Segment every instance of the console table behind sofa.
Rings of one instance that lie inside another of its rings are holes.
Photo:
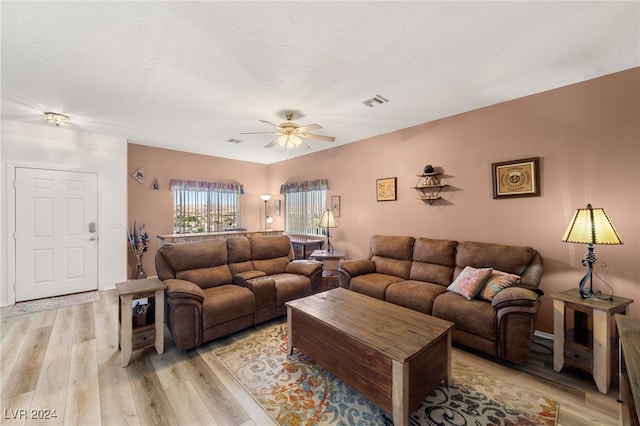
[[[166,244],[172,244],[190,242],[213,239],[225,239],[244,236],[245,237],[279,235],[283,234],[283,230],[272,230],[268,229],[266,230],[256,230],[250,231],[246,230],[226,231],[217,232],[199,233],[171,234],[157,235],[160,247],[164,246]]]

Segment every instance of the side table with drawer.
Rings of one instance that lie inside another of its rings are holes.
[[[141,349],[154,346],[159,355],[164,352],[164,291],[166,286],[156,277],[116,283],[116,287],[119,297],[119,343],[121,350],[122,367],[126,367],[129,364],[133,350]],[[133,318],[133,300],[142,298],[153,298],[153,305],[155,305],[153,321],[146,321],[140,324],[134,323]]]

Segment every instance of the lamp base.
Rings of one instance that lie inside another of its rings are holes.
[[[593,265],[597,260],[593,248],[593,244],[588,244],[587,249],[587,253],[585,257],[582,261],[582,265],[588,266],[588,270],[585,276],[581,280],[579,284],[579,290],[581,298],[586,299],[592,297],[593,293],[593,281],[592,277],[593,269]],[[585,286],[588,280],[589,284],[589,288],[585,290]]]

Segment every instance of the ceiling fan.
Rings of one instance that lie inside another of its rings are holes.
[[[276,144],[286,149],[301,147],[307,149],[311,147],[300,138],[321,140],[331,142],[335,141],[334,137],[308,133],[311,130],[323,129],[320,125],[315,123],[303,126],[300,126],[292,121],[294,114],[288,112],[285,116],[287,121],[278,125],[265,120],[259,120],[259,121],[275,128],[273,131],[240,133],[243,134],[270,134],[279,135],[275,139],[268,143],[264,148],[270,148]]]

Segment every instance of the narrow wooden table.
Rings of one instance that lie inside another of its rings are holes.
[[[121,350],[122,367],[126,367],[129,363],[133,350],[154,346],[159,355],[164,352],[164,290],[166,286],[156,277],[116,283],[116,288],[120,299],[119,312],[119,343]],[[153,323],[134,328],[132,304],[133,300],[153,296],[155,305],[155,319]]]
[[[553,367],[556,372],[560,372],[565,363],[581,369],[592,374],[596,385],[599,391],[604,394],[608,393],[613,371],[615,375],[618,358],[616,354],[618,346],[614,314],[627,314],[628,307],[634,300],[621,297],[615,297],[611,300],[593,297],[585,299],[580,296],[578,288],[552,294],[554,313],[554,352]],[[574,313],[574,328],[567,330],[566,309],[572,309]],[[589,326],[589,317],[592,317],[592,324]]]
[[[409,416],[442,380],[448,386],[451,375],[451,335],[452,323],[345,289],[338,288],[292,301],[287,303],[288,323],[288,354],[291,355],[295,347],[368,398],[380,407],[393,415],[394,426],[408,425]]]
[[[326,281],[326,289],[337,287],[339,279],[338,273],[338,269],[340,262],[344,261],[346,257],[345,251],[337,250],[330,252],[326,250],[314,250],[312,254],[308,257],[311,259],[323,262],[323,271],[322,273],[323,281]]]

